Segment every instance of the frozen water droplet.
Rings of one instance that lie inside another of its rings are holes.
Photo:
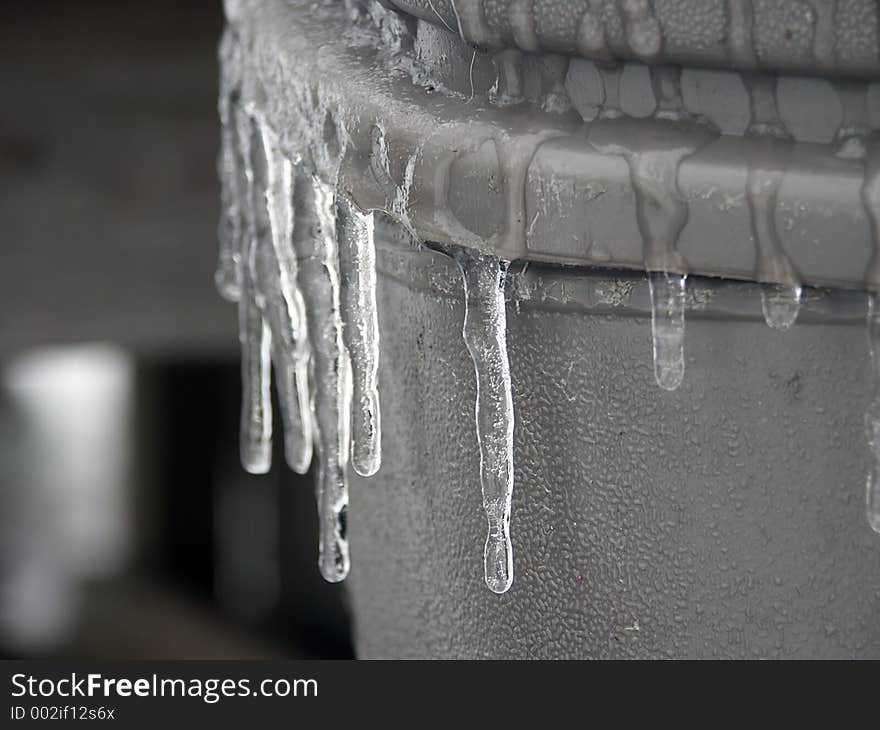
[[[774,329],[781,331],[788,330],[796,320],[800,309],[802,296],[802,287],[797,284],[790,285],[780,284],[764,284],[761,292],[763,312],[767,325]]]
[[[484,507],[488,523],[488,534],[484,552],[485,582],[494,593],[504,593],[511,587],[513,580],[513,559],[509,528],[513,487],[513,448],[514,418],[511,382],[506,341],[506,317],[504,287],[508,263],[492,256],[461,248],[456,254],[456,260],[462,272],[465,292],[465,316],[463,330],[464,341],[474,364],[477,385],[476,424],[480,455],[480,477]]]
[[[352,408],[352,444],[351,461],[356,472],[363,476],[371,476],[379,470],[381,463],[381,431],[378,386],[379,332],[376,299],[376,281],[375,252],[373,236],[374,224],[372,213],[364,214],[347,198],[340,195],[337,199],[337,221],[340,267],[342,273],[341,290],[341,312],[344,325],[343,334],[351,357],[353,381]]]
[[[871,291],[868,295],[867,329],[871,358],[872,399],[865,414],[865,422],[868,441],[874,460],[867,479],[866,496],[866,507],[868,523],[874,531],[880,533],[880,294]]]
[[[648,272],[651,301],[653,350],[655,380],[660,387],[670,391],[678,389],[683,379],[684,369],[685,301],[687,276],[662,272]]]

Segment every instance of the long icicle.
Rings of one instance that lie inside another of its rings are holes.
[[[335,207],[333,187],[315,176],[305,173],[297,176],[297,225],[294,231],[295,248],[301,256],[300,281],[305,299],[313,359],[313,414],[319,463],[317,494],[319,517],[319,568],[323,577],[330,582],[342,581],[349,572],[349,551],[346,525],[348,501],[347,468],[350,442],[351,365],[343,339],[340,311],[340,285],[335,224]]]
[[[341,278],[341,313],[344,325],[343,334],[351,357],[353,381],[352,412],[352,442],[351,461],[356,472],[362,476],[372,476],[379,470],[381,463],[381,427],[378,384],[379,335],[376,296],[376,275],[373,233],[374,223],[372,213],[364,214],[347,198],[341,195],[337,199],[337,224]]]
[[[258,118],[259,139],[264,158],[266,181],[264,205],[268,216],[271,233],[269,244],[262,247],[262,274],[259,278],[265,316],[273,333],[273,357],[276,383],[282,415],[284,430],[285,458],[291,469],[300,474],[306,473],[311,462],[313,447],[312,421],[310,409],[309,375],[310,355],[304,300],[298,284],[298,266],[293,245],[294,214],[293,205],[293,165],[283,154],[278,145],[278,140],[262,118]]]
[[[242,465],[248,472],[256,474],[266,473],[271,468],[272,411],[270,392],[271,364],[271,331],[264,321],[259,304],[256,283],[257,252],[259,236],[257,214],[262,206],[253,204],[262,194],[256,183],[251,160],[252,135],[251,120],[243,110],[239,109],[236,114],[236,129],[247,194],[243,207],[244,242],[243,259],[244,263],[239,308],[239,336],[242,348],[242,405],[240,435],[240,449]]]
[[[463,248],[455,256],[462,273],[465,293],[464,341],[475,367],[477,391],[475,412],[477,434],[480,452],[480,477],[484,507],[488,523],[488,533],[484,551],[485,582],[494,593],[504,593],[511,587],[513,580],[513,555],[509,529],[513,488],[513,452],[514,418],[511,381],[506,341],[506,315],[504,289],[508,262]]]

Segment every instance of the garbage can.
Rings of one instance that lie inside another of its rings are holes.
[[[880,172],[877,144],[878,14],[873,2],[458,2],[328,3],[228,0],[220,105],[225,141],[220,168],[226,200],[218,281],[224,294],[240,301],[244,362],[243,453],[246,469],[268,470],[270,359],[279,388],[292,468],[305,469],[314,443],[320,473],[321,571],[330,580],[349,579],[358,653],[367,657],[510,658],[621,657],[877,657],[880,653],[880,547],[874,445],[880,443],[875,310]]]

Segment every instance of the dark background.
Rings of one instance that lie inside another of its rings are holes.
[[[312,480],[291,474],[278,454],[270,475],[247,476],[238,464],[239,370],[235,307],[220,300],[213,287],[219,196],[214,163],[218,147],[216,48],[223,24],[220,2],[133,0],[8,0],[0,5],[0,352],[0,655],[99,658],[350,657],[352,650],[343,586],[325,584],[318,575],[316,522]]]

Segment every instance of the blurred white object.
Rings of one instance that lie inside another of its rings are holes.
[[[5,401],[0,406],[0,417],[7,423],[5,445],[9,459],[0,473],[0,540],[3,544],[0,577],[0,634],[5,645],[24,651],[46,649],[66,638],[75,623],[80,581],[110,577],[125,565],[131,546],[130,497],[131,412],[134,368],[123,350],[107,346],[82,346],[43,349],[14,358],[3,368],[2,379]]]

